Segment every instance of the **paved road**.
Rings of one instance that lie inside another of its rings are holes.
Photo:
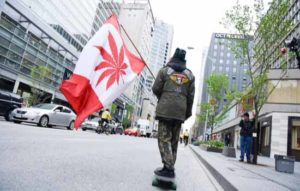
[[[99,135],[89,131],[85,132],[81,131],[70,131],[63,128],[42,128],[34,125],[16,124],[0,120],[0,190],[44,191],[49,190],[59,190],[68,191],[85,190],[110,191],[129,190],[131,191],[160,190],[151,186],[153,174],[153,170],[161,165],[156,139],[130,137],[118,135]],[[190,191],[195,190],[221,190],[219,186],[214,179],[194,155],[189,147],[185,147],[181,145],[179,149],[176,167],[178,190]]]

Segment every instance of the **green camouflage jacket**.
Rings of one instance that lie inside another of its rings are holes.
[[[174,119],[179,120],[183,122],[191,116],[195,90],[195,80],[194,76],[190,70],[186,68],[184,64],[173,62],[174,63],[169,63],[166,67],[162,68],[159,72],[152,88],[153,93],[158,97],[158,103],[156,109],[156,119]]]

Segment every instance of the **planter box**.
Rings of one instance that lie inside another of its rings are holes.
[[[206,151],[211,152],[222,153],[222,149],[221,148],[211,147],[207,145],[202,144],[201,143],[200,148]]]
[[[224,156],[231,157],[235,158],[236,156],[236,151],[234,147],[229,147],[225,146],[223,149],[222,153]]]

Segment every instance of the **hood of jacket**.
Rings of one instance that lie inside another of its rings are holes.
[[[173,69],[177,72],[183,72],[186,68],[186,61],[183,61],[177,58],[170,58],[172,59],[168,62],[167,66],[171,67]]]

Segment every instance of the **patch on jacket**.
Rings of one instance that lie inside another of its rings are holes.
[[[174,74],[170,75],[170,79],[176,83],[176,84],[180,85],[185,84],[189,82],[189,80],[187,76],[183,74],[173,73]]]

